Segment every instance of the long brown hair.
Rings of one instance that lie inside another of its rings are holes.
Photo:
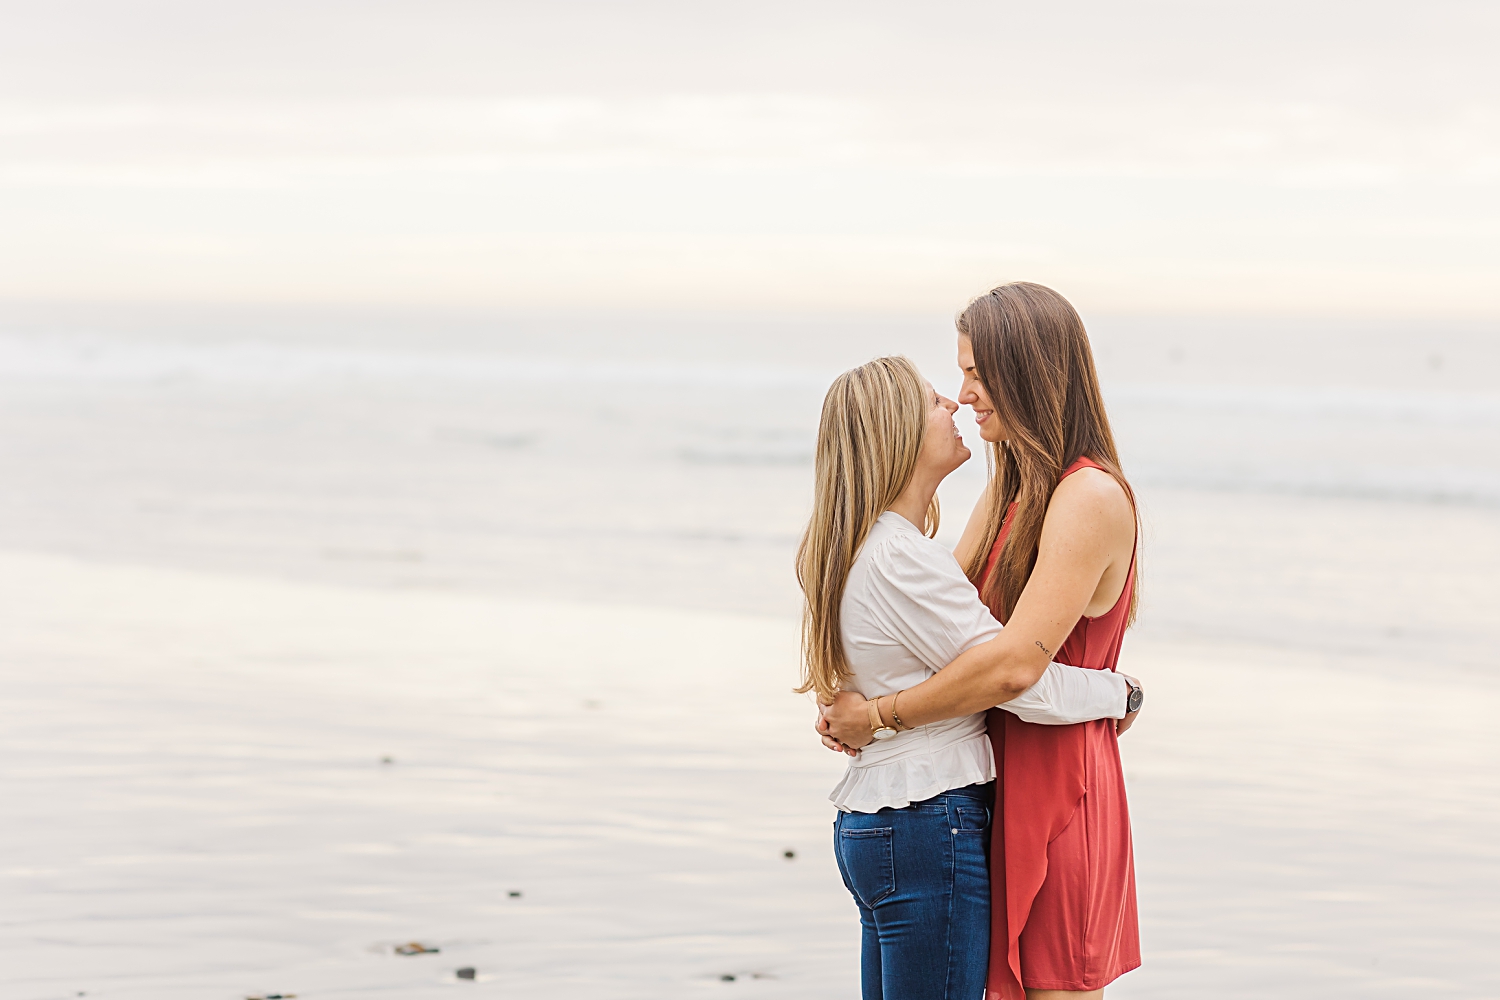
[[[1099,387],[1090,344],[1081,319],[1068,301],[1051,289],[1027,281],[1002,285],[971,301],[956,319],[957,330],[971,342],[977,376],[990,398],[1008,438],[990,446],[990,506],[981,545],[971,555],[965,571],[999,621],[1008,621],[1035,565],[1047,506],[1064,470],[1081,457],[1092,459],[1119,482],[1134,507],[1135,497],[1122,472]],[[1010,530],[994,571],[984,578],[987,560],[1013,501]],[[1135,621],[1136,593],[1133,589],[1128,622]]]
[[[802,633],[803,680],[798,693],[814,690],[824,702],[831,702],[850,672],[841,637],[841,604],[851,568],[875,521],[899,498],[914,476],[931,406],[929,389],[914,364],[905,357],[883,357],[839,375],[826,394],[819,425],[815,462],[814,508],[797,553],[797,578],[805,596]],[[937,532],[939,513],[935,498],[926,512],[924,532],[930,537]]]

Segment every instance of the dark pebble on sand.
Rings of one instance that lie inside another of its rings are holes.
[[[384,756],[380,759],[382,764],[393,764],[394,762],[392,757],[388,756]]]
[[[737,978],[732,974],[722,974],[720,980],[726,982],[734,982]]]
[[[783,853],[784,858],[789,860],[795,858],[795,851],[791,849],[786,849]]]
[[[458,979],[473,980],[476,978],[476,970],[471,967],[464,967],[456,970],[455,974]]]
[[[513,890],[508,892],[509,898],[519,898],[523,895],[521,891]]]

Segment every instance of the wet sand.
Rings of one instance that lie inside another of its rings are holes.
[[[784,623],[725,616],[506,602],[465,596],[358,591],[9,555],[0,559],[8,624],[0,652],[5,667],[4,890],[10,926],[0,980],[6,997],[230,997],[275,990],[307,997],[372,993],[404,997],[441,996],[461,965],[478,969],[477,986],[504,995],[688,996],[730,985],[754,995],[837,991],[847,980],[856,931],[826,845],[827,792],[842,765],[807,737],[804,702],[786,692],[793,638]],[[390,946],[415,940],[440,947],[439,954],[393,957]]]
[[[2,729],[6,935],[0,983],[7,997],[226,997],[258,994],[444,996],[458,988],[511,996],[689,997],[702,995],[849,996],[857,987],[857,920],[830,857],[826,795],[842,763],[810,741],[806,702],[787,693],[795,662],[793,621],[697,612],[524,602],[480,595],[359,589],[12,554],[0,556],[6,727]],[[1110,990],[1115,997],[1407,996],[1417,989],[1495,996],[1500,980],[1484,957],[1500,926],[1500,778],[1495,769],[1500,689],[1490,678],[1413,685],[1408,677],[1275,649],[1145,641],[1133,642],[1126,658],[1150,685],[1149,713],[1124,742],[1138,853],[1146,966]],[[439,953],[397,957],[391,946],[415,940]],[[473,983],[453,977],[465,965],[479,970]]]

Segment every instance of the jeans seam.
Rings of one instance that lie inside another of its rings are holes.
[[[885,862],[888,888],[878,899],[870,904],[871,908],[895,895],[897,891],[897,885],[895,859],[895,831],[893,826],[889,836],[882,838],[885,848]]]
[[[946,922],[946,933],[945,950],[947,959],[944,992],[945,1000],[951,1000],[954,987],[955,966],[954,945],[953,939],[956,901],[957,859],[957,837],[952,831],[958,829],[960,822],[959,811],[951,796],[947,802],[948,810],[947,859],[947,874],[948,918]]]

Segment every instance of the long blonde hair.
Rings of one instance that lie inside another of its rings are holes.
[[[925,432],[930,402],[927,385],[913,363],[903,356],[883,357],[839,375],[825,395],[817,439],[813,512],[797,552],[797,578],[805,596],[802,627],[803,680],[796,692],[814,691],[825,702],[831,701],[850,674],[841,637],[841,603],[851,568],[875,521],[893,504],[912,481]],[[923,532],[930,537],[938,531],[939,511],[935,497],[926,514]]]
[[[970,302],[957,319],[957,331],[971,342],[976,374],[995,407],[1008,439],[991,445],[990,507],[981,543],[973,552],[965,571],[999,621],[1008,621],[1035,565],[1046,509],[1064,471],[1082,456],[1093,460],[1119,483],[1134,507],[1134,493],[1124,477],[1099,386],[1090,344],[1081,318],[1064,296],[1044,286],[1024,281],[1000,286]],[[994,570],[985,577],[989,554],[1007,516],[1011,516],[1011,529]],[[1133,587],[1127,623],[1134,621],[1139,590]]]

